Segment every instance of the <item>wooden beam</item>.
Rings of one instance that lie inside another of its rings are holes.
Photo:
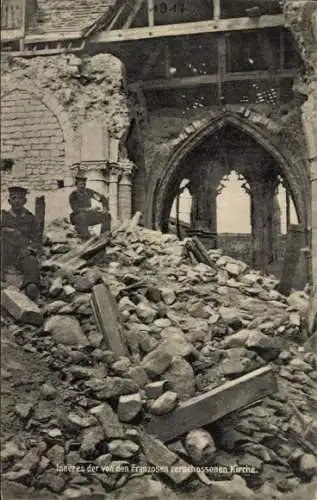
[[[194,87],[200,85],[217,84],[218,80],[218,74],[211,75],[202,75],[190,77],[186,77],[166,79],[161,79],[135,82],[130,84],[129,87],[132,90],[138,86],[141,86],[144,90],[157,89],[184,88]],[[289,70],[277,71],[272,75],[272,73],[268,71],[256,71],[242,72],[226,73],[223,77],[224,82],[236,81],[259,80],[276,80],[286,78],[294,78],[298,73],[298,69],[287,69]]]
[[[148,10],[148,22],[149,26],[154,26],[154,0],[147,0]]]
[[[180,404],[174,411],[159,417],[153,417],[149,422],[145,424],[145,430],[164,442],[172,440],[186,433],[193,429],[201,427],[216,421],[226,415],[243,408],[277,391],[278,390],[277,383],[272,370],[270,367],[263,367],[245,375],[233,381],[228,382],[215,389],[192,398]]]
[[[221,16],[221,0],[213,0],[213,17],[215,20],[219,20]]]
[[[39,35],[27,35],[25,38],[25,45],[30,44],[42,43],[49,42],[56,42],[64,40],[69,40],[82,39],[83,35],[82,31],[70,31],[66,32],[55,32],[47,33]]]
[[[106,31],[108,31],[112,30],[116,23],[126,7],[126,5],[125,3],[121,5],[119,9],[116,13],[109,25],[107,26]]]
[[[129,15],[126,21],[123,26],[123,29],[129,28],[134,20],[136,16],[141,8],[143,4],[144,0],[137,0],[134,6],[132,11]]]
[[[112,295],[108,288],[104,283],[93,287],[92,293],[91,304],[96,323],[100,332],[103,336],[109,348],[118,356],[124,356],[127,354],[127,350],[123,340],[122,328],[119,322],[119,313],[115,298]]]
[[[267,28],[280,27],[285,25],[285,20],[284,15],[266,15],[256,19],[251,19],[247,17],[227,19],[213,20],[184,23],[163,25],[148,27],[131,28],[124,30],[114,30],[110,32],[99,32],[92,36],[90,40],[91,43],[105,43],[144,39],[151,39],[161,37],[171,37],[187,35],[192,35],[206,33],[217,33],[231,31],[244,31],[262,29]]]

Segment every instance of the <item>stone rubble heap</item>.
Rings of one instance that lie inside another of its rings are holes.
[[[194,262],[176,237],[141,228],[131,232],[118,232],[104,252],[91,259],[82,271],[54,270],[43,272],[43,293],[32,321],[32,312],[22,324],[7,316],[2,319],[14,341],[29,353],[39,353],[51,371],[59,376],[59,385],[48,380],[39,387],[37,400],[30,403],[19,402],[14,410],[21,427],[19,433],[6,439],[1,453],[4,478],[63,494],[63,498],[85,498],[119,488],[137,474],[130,465],[162,467],[162,474],[154,474],[151,480],[163,477],[173,489],[198,479],[185,465],[205,466],[220,464],[228,466],[247,465],[256,469],[256,474],[242,475],[247,485],[263,495],[294,490],[301,482],[309,481],[317,474],[316,443],[304,438],[303,425],[310,426],[317,413],[317,354],[302,347],[305,340],[305,316],[309,298],[304,292],[294,292],[287,299],[276,291],[276,280],[251,269],[244,263],[223,255],[221,250],[209,250],[214,267]],[[179,403],[265,365],[272,363],[279,385],[279,392],[244,410],[226,417],[207,429],[195,429],[172,443],[164,444],[144,431],[142,424],[148,415],[164,415],[173,410]],[[95,325],[90,303],[92,287],[99,282],[106,282],[117,301],[129,355],[120,357],[109,351]],[[77,242],[67,224],[61,222],[50,229],[44,250],[46,259],[54,254],[66,252]],[[75,466],[84,462],[112,468],[112,472],[66,471],[62,466]],[[58,401],[55,415],[44,410],[47,402]],[[10,371],[3,367],[3,377],[10,380]]]

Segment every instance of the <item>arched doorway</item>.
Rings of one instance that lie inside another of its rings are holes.
[[[230,114],[212,121],[207,125],[190,136],[170,157],[168,163],[157,187],[153,210],[153,219],[155,227],[160,229],[164,232],[168,231],[171,209],[184,177],[190,180],[190,193],[192,197],[192,208],[194,229],[203,228],[217,235],[217,199],[219,187],[224,175],[228,175],[233,171],[245,178],[245,183],[250,199],[251,221],[251,262],[258,267],[266,269],[279,254],[277,250],[280,223],[278,219],[280,213],[277,197],[281,182],[286,190],[289,199],[294,206],[298,223],[307,228],[309,200],[309,189],[308,172],[304,172],[300,165],[291,163],[267,135],[244,119]]]

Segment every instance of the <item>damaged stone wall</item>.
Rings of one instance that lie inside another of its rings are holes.
[[[317,124],[317,15],[317,3],[314,1],[293,1],[285,0],[284,9],[286,20],[296,42],[306,69],[304,77],[298,79],[295,85],[296,90],[305,98],[305,102],[302,106],[302,121],[305,134],[305,140],[307,147],[307,154],[310,165],[310,176],[312,205],[311,214],[311,248],[312,274],[315,285],[317,284]]]
[[[8,184],[19,183],[31,190],[31,200],[37,194],[47,193],[48,208],[53,217],[65,212],[69,188],[73,183],[73,167],[84,158],[87,163],[98,161],[98,167],[105,169],[109,154],[109,141],[113,140],[119,146],[114,161],[118,161],[119,157],[125,157],[124,142],[130,122],[130,115],[127,98],[124,92],[124,72],[122,63],[111,54],[100,54],[93,57],[79,58],[73,55],[63,55],[26,59],[4,56],[1,67],[2,89],[1,95],[2,119],[1,149],[4,153],[4,158],[11,158],[15,164],[11,173],[5,172],[2,188],[2,194]],[[87,144],[85,137],[89,124],[100,131],[98,144]],[[65,190],[58,190],[57,180],[64,180]],[[55,212],[59,207],[60,213]]]
[[[161,194],[167,190],[171,172],[175,169],[184,157],[184,152],[189,153],[195,146],[195,138],[215,122],[224,118],[239,122],[240,127],[250,131],[252,136],[269,151],[276,153],[284,164],[282,168],[283,173],[292,189],[300,219],[304,221],[310,210],[309,175],[309,168],[299,108],[294,108],[293,103],[283,108],[273,108],[269,106],[254,105],[247,107],[236,105],[227,106],[224,110],[207,108],[198,110],[194,110],[186,115],[177,114],[175,110],[163,110],[159,113],[150,117],[149,123],[144,126],[143,131],[145,156],[148,179],[147,220],[149,226],[153,220],[153,209],[157,211],[158,192],[157,187],[159,182]],[[159,214],[155,215],[156,224],[159,224]]]

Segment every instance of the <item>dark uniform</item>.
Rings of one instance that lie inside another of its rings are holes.
[[[23,274],[23,288],[27,289],[29,285],[34,285],[38,287],[40,283],[40,268],[37,256],[40,247],[40,243],[35,218],[32,213],[23,206],[17,212],[12,205],[10,210],[1,210],[1,226],[2,248],[2,271],[5,271],[9,266],[13,266]],[[17,187],[8,189],[11,196],[17,194],[25,197],[27,190]]]
[[[73,211],[70,215],[70,222],[74,225],[79,236],[83,239],[87,239],[90,237],[89,226],[93,226],[101,223],[101,233],[108,231],[110,231],[111,225],[111,217],[107,209],[103,211],[99,211],[92,209],[92,199],[100,201],[105,205],[108,203],[105,197],[86,187],[82,187],[80,191],[77,189],[70,194],[69,201],[71,207]],[[77,176],[75,180],[85,182],[86,178],[82,176]]]

